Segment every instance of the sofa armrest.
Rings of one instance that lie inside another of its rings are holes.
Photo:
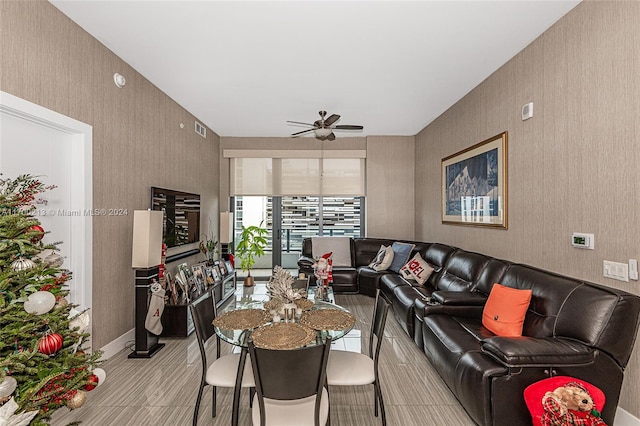
[[[430,315],[446,315],[470,318],[481,318],[483,309],[483,306],[472,306],[450,305],[444,305],[439,303],[432,298],[421,298],[414,301],[414,309],[415,315],[421,318]]]
[[[487,299],[487,297],[481,293],[464,291],[436,291],[432,293],[432,298],[437,302],[443,305],[470,306],[484,306]]]
[[[308,270],[313,268],[314,259],[310,257],[304,256],[300,256],[297,263],[299,268]]]
[[[541,366],[582,365],[591,363],[595,358],[595,350],[590,347],[573,340],[557,338],[507,337],[492,336],[481,341],[482,351],[508,366]]]

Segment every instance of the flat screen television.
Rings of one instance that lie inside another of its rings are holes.
[[[200,195],[161,188],[151,187],[151,210],[160,210],[164,212],[163,227],[163,242],[169,247],[174,247],[192,243],[199,241],[200,231]]]

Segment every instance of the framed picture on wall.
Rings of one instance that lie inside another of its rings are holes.
[[[442,223],[449,224],[488,227],[507,229],[507,133],[506,131],[445,158],[441,161],[442,185]]]

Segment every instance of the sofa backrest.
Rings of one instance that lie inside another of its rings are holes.
[[[630,357],[640,325],[640,297],[615,289],[591,283],[582,282],[565,300],[558,314],[554,334],[578,340],[583,342],[590,346],[598,348],[612,356],[622,368],[626,366]]]
[[[449,257],[456,251],[455,247],[437,243],[433,243],[422,247],[419,252],[422,258],[430,265],[434,268],[434,271],[428,279],[426,284],[434,288],[436,288],[434,284],[439,278]]]
[[[448,258],[442,270],[433,283],[435,289],[443,291],[470,291],[488,262],[490,258],[481,254],[458,249],[453,252]]]
[[[537,338],[552,337],[553,335],[558,313],[564,301],[575,288],[579,282],[573,279],[565,277],[524,265],[514,264],[507,269],[499,284],[514,288],[523,289],[530,289],[532,293],[531,301],[525,319],[523,327],[523,335]]]
[[[356,267],[365,266],[371,263],[373,259],[382,245],[387,246],[392,245],[395,240],[374,238],[354,238],[353,251],[354,249],[354,266]]]
[[[313,258],[312,251],[312,242],[311,238],[304,238],[302,242],[302,245],[301,256],[305,256],[311,258]]]
[[[532,290],[532,296],[523,327],[523,336],[540,337],[562,337],[576,340],[609,354],[623,369],[627,364],[636,338],[640,320],[640,297],[616,289],[582,281],[524,265],[514,264],[509,266],[500,283],[509,287]],[[628,330],[623,333],[618,332],[622,329]],[[636,330],[629,334],[629,329]]]
[[[506,271],[513,262],[492,258],[490,258],[485,264],[484,268],[475,282],[471,290],[488,296],[494,283],[501,282]]]

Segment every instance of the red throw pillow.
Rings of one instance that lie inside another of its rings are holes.
[[[486,328],[498,336],[511,337],[517,337],[522,335],[523,322],[530,302],[532,293],[531,290],[525,290],[510,288],[495,282],[483,310],[482,323]]]

